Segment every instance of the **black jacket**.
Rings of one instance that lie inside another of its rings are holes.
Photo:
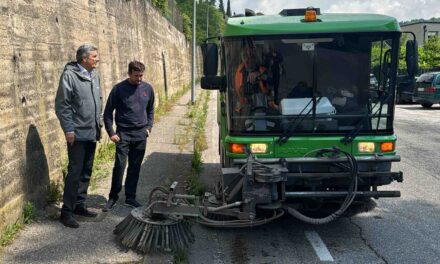
[[[104,122],[106,130],[109,136],[113,136],[115,132],[113,129],[113,111],[115,111],[115,119],[116,125],[119,130],[123,130],[140,129],[145,128],[151,130],[154,120],[154,100],[155,100],[153,88],[147,83],[142,81],[140,85],[131,85],[127,79],[114,86],[108,97],[104,112]]]

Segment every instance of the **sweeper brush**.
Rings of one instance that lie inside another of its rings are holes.
[[[145,214],[145,208],[141,207],[133,209],[131,213],[120,223],[116,227],[114,231],[117,240],[121,242],[125,247],[134,249],[143,253],[159,250],[169,252],[188,247],[188,245],[194,241],[194,236],[190,229],[190,224],[182,218],[173,216],[163,217],[159,216],[153,217]]]
[[[210,227],[219,228],[242,228],[253,227],[269,223],[283,216],[286,212],[303,221],[312,224],[324,224],[334,220],[343,215],[352,204],[358,194],[364,194],[357,190],[358,182],[358,175],[357,162],[351,154],[335,148],[330,149],[320,149],[317,159],[323,162],[332,162],[345,171],[341,172],[344,177],[348,177],[348,191],[324,191],[308,192],[291,190],[286,191],[288,169],[284,160],[276,166],[269,166],[259,161],[250,153],[245,164],[238,168],[224,168],[222,172],[222,181],[213,193],[206,192],[203,197],[176,192],[177,182],[173,183],[168,189],[161,187],[154,187],[150,194],[147,206],[134,209],[114,230],[118,240],[125,246],[144,253],[155,250],[170,251],[185,248],[194,240],[189,223],[186,219],[192,218],[200,224]],[[301,202],[310,202],[309,194],[316,195],[316,202],[321,196],[329,198],[328,202],[336,203],[336,211],[331,210],[328,215],[318,218],[313,215],[303,214],[307,207]],[[364,202],[366,199],[359,199],[355,202]],[[317,174],[320,178],[323,173]]]

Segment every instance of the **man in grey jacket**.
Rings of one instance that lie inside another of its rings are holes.
[[[61,76],[59,85],[55,101],[55,110],[66,138],[69,162],[68,165],[68,172],[66,177],[63,198],[63,203],[60,220],[65,226],[78,229],[79,225],[73,217],[73,214],[89,217],[96,217],[96,213],[88,210],[85,206],[85,202],[88,187],[92,171],[94,155],[96,147],[96,142],[100,139],[101,125],[102,99],[100,85],[100,79],[95,70],[96,66],[99,61],[96,47],[86,44],[79,47],[76,54],[76,62],[67,63]]]

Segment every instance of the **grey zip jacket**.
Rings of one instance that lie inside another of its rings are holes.
[[[102,115],[102,100],[100,84],[100,79],[94,69],[91,73],[91,78],[87,77],[82,74],[76,62],[67,63],[61,76],[59,85],[55,101],[55,108],[56,114],[59,120],[64,133],[70,132],[74,132],[76,141],[96,141],[100,139],[100,132],[102,125],[101,117]]]

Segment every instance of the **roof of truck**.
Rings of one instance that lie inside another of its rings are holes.
[[[228,18],[224,33],[224,37],[235,36],[275,35],[312,33],[334,33],[363,32],[385,32],[400,31],[400,27],[396,19],[390,16],[375,14],[346,13],[344,14],[338,13],[316,15],[319,22],[303,22],[303,16],[284,16],[279,14],[273,15],[238,17]]]

